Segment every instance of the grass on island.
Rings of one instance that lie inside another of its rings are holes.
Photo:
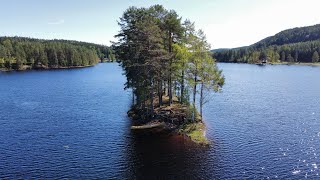
[[[209,143],[209,142],[205,135],[205,125],[201,122],[195,122],[191,123],[186,123],[181,126],[178,130],[178,132],[186,135],[193,141],[199,144],[208,145]]]
[[[189,108],[187,108],[186,112],[187,122],[181,125],[178,129],[178,133],[183,134],[187,136],[193,141],[199,144],[205,145],[209,145],[209,142],[205,135],[205,132],[206,128],[198,111],[196,111],[196,117],[194,122],[192,119],[192,114],[193,108],[190,104]]]

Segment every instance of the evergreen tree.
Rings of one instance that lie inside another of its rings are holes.
[[[4,68],[5,67],[5,63],[6,53],[7,51],[3,45],[0,45],[0,68]]]
[[[294,62],[298,62],[298,58],[299,56],[298,51],[295,51],[294,60]]]
[[[316,25],[307,27],[297,28],[286,30],[275,35],[267,38],[259,42],[247,47],[231,49],[232,50],[224,50],[214,53],[214,57],[219,61],[224,62],[242,62],[255,63],[253,56],[253,52],[258,52],[263,53],[259,55],[263,55],[266,50],[268,59],[273,56],[270,53],[271,50],[279,54],[282,62],[288,61],[289,62],[312,62],[312,57],[315,50],[319,53],[320,49],[320,25]],[[271,58],[271,62],[276,59]]]
[[[286,58],[286,55],[284,51],[282,51],[281,54],[281,61],[284,62],[285,62]]]
[[[24,68],[24,66],[28,66],[38,68],[53,68],[71,66],[93,65],[99,62],[99,58],[97,54],[99,52],[106,57],[113,57],[112,52],[109,47],[87,43],[74,41],[58,40],[43,40],[27,38],[17,37],[0,37],[0,60],[1,58],[0,66],[9,69],[13,68],[19,70]]]
[[[287,62],[292,62],[290,63],[294,62],[294,58],[292,57],[290,53],[287,55]]]
[[[319,62],[319,55],[317,51],[316,50],[313,54],[312,58],[312,62],[315,63]]]
[[[121,60],[121,65],[124,69],[127,81],[124,87],[132,89],[134,106],[138,111],[143,113],[142,119],[147,118],[152,118],[154,113],[154,103],[155,95],[158,95],[159,106],[162,106],[162,99],[165,91],[168,90],[168,96],[169,102],[165,105],[170,106],[173,102],[173,97],[179,89],[180,92],[180,103],[187,104],[190,98],[187,95],[188,90],[193,90],[193,105],[194,109],[193,113],[195,118],[195,109],[197,90],[197,86],[201,81],[203,89],[213,90],[217,87],[221,88],[223,84],[224,79],[221,73],[216,66],[209,51],[210,47],[203,32],[201,31],[195,32],[193,23],[186,21],[181,25],[181,20],[174,10],[169,11],[158,5],[148,8],[141,8],[131,7],[126,10],[120,19],[119,24],[121,30],[115,37],[120,39],[112,45],[118,60]],[[202,103],[205,99],[202,93],[201,94]],[[207,70],[206,66],[211,66]]]

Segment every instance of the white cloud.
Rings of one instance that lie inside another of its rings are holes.
[[[46,24],[50,25],[59,25],[65,23],[65,20],[63,19],[61,19],[57,21],[49,22]]]

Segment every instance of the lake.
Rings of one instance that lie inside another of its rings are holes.
[[[272,179],[276,178],[283,179],[319,178],[320,154],[320,67],[298,66],[261,66],[242,64],[228,64],[220,63],[219,67],[224,71],[226,82],[222,93],[214,94],[212,99],[204,108],[204,117],[207,128],[206,134],[211,143],[211,147],[199,147],[180,137],[169,135],[137,134],[130,131],[131,123],[126,114],[131,104],[131,92],[123,89],[126,79],[117,63],[105,63],[94,67],[79,69],[18,72],[0,72],[0,178],[19,179],[58,179],[62,178],[81,179],[137,179],[164,178],[175,179],[179,178],[188,179]]]

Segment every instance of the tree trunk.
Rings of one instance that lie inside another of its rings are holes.
[[[203,99],[204,101],[203,96],[203,90],[204,84],[202,81],[201,85],[200,96],[200,115],[202,119],[202,111],[204,102]]]
[[[146,105],[145,96],[145,92],[143,92],[142,95],[142,110],[144,113]]]
[[[135,99],[134,90],[132,88],[132,105],[136,104],[135,103]]]
[[[193,121],[195,121],[196,115],[196,103],[195,105],[196,99],[196,95],[197,81],[197,75],[195,75],[194,80],[193,96]]]
[[[170,68],[169,82],[168,92],[169,96],[169,106],[171,106],[172,102],[172,83],[171,74],[171,70]]]
[[[169,96],[169,90],[170,92],[169,87],[170,81],[168,79],[166,86],[167,87],[166,96]]]
[[[176,92],[177,88],[177,81],[174,81],[174,87],[173,96],[177,96],[177,90]]]
[[[154,111],[154,101],[153,103],[154,95],[154,85],[152,75],[152,73],[149,74],[151,74],[150,77],[151,86],[150,93],[150,116],[153,117]]]
[[[140,109],[141,106],[141,98],[139,92],[136,97],[137,105]]]
[[[166,82],[165,81],[161,81],[163,86],[163,93],[162,94],[166,96],[167,95],[166,92],[167,91],[166,86]]]
[[[159,107],[163,106],[162,105],[162,92],[163,94],[162,87],[162,80],[159,80],[158,83],[158,95]]]
[[[180,103],[182,104],[184,100],[184,86],[185,88],[184,83],[184,73],[185,73],[183,69],[181,79],[181,95],[180,93],[181,98],[180,99]]]
[[[172,56],[171,58],[170,56],[169,71],[169,77],[168,88],[169,92],[168,90],[169,98],[169,106],[171,106],[173,97],[172,94]],[[169,55],[171,56],[172,50],[172,33],[171,31],[167,32],[169,33]]]

